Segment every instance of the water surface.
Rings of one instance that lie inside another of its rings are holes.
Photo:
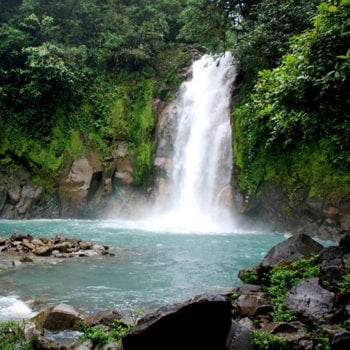
[[[62,234],[68,237],[89,240],[96,244],[105,244],[119,248],[115,257],[84,258],[72,258],[58,264],[42,265],[24,264],[13,270],[0,273],[0,297],[20,298],[26,295],[47,305],[52,305],[63,302],[71,304],[88,312],[112,308],[116,308],[122,311],[141,309],[147,311],[168,303],[181,302],[201,293],[223,291],[240,284],[237,274],[240,269],[258,264],[270,248],[287,237],[282,234],[265,232],[187,233],[168,232],[153,230],[149,227],[143,229],[140,223],[128,221],[47,220],[9,221],[0,221],[0,236],[8,236],[17,231],[23,231],[36,236],[51,236]]]

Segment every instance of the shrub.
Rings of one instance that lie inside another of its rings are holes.
[[[252,343],[254,346],[256,350],[285,350],[289,349],[290,345],[290,341],[288,339],[282,338],[276,335],[268,333],[265,333],[257,330],[253,330],[251,334],[252,336]]]
[[[26,340],[25,335],[25,322],[19,322],[9,321],[7,322],[0,323],[0,344],[2,350],[29,350],[34,349],[30,341]]]

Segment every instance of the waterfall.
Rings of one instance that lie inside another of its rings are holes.
[[[169,189],[166,198],[162,198],[162,208],[167,207],[167,213],[157,217],[159,222],[160,218],[164,225],[196,231],[214,231],[223,229],[223,225],[232,226],[230,211],[223,204],[222,198],[224,193],[230,193],[232,168],[232,134],[230,118],[231,91],[235,75],[231,54],[227,53],[221,57],[206,55],[192,64],[192,79],[182,84],[173,114],[173,121],[175,132],[173,140],[171,167],[168,167]]]

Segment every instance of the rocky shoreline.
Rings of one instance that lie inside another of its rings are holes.
[[[29,263],[46,264],[56,263],[64,261],[69,258],[87,257],[88,258],[103,256],[115,256],[116,252],[116,248],[109,247],[108,245],[96,245],[89,241],[85,241],[78,239],[68,238],[62,235],[57,235],[53,237],[36,237],[24,232],[15,232],[9,237],[0,237],[0,272],[15,268],[23,264]]]
[[[116,310],[105,310],[91,315],[87,315],[71,306],[62,304],[44,310],[28,322],[25,331],[27,339],[34,344],[34,349],[89,350],[95,349],[112,350],[160,349],[175,350],[263,350],[273,349],[318,350],[333,350],[346,349],[350,344],[350,233],[344,235],[337,246],[324,247],[316,241],[302,233],[298,233],[272,248],[258,266],[240,271],[239,276],[244,283],[224,294],[206,294],[197,296],[183,303],[165,306],[140,318],[136,315],[128,319]],[[1,243],[0,247],[15,250],[21,246],[29,250],[31,254],[45,251],[26,247],[28,238],[15,233],[8,243]],[[50,338],[48,334],[79,330],[83,341],[74,340],[69,344]],[[68,245],[53,237],[49,244],[51,259],[57,254],[70,254]],[[80,254],[85,243],[78,242],[79,249],[75,253]],[[67,247],[65,252],[60,251],[59,247]],[[109,248],[102,251],[109,253]]]

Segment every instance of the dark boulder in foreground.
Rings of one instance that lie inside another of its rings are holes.
[[[202,295],[192,299],[186,303],[179,305],[167,306],[162,308],[140,320],[133,330],[123,338],[123,350],[138,350],[142,349],[165,350],[225,350],[227,338],[231,327],[231,305],[229,299],[219,295]]]

